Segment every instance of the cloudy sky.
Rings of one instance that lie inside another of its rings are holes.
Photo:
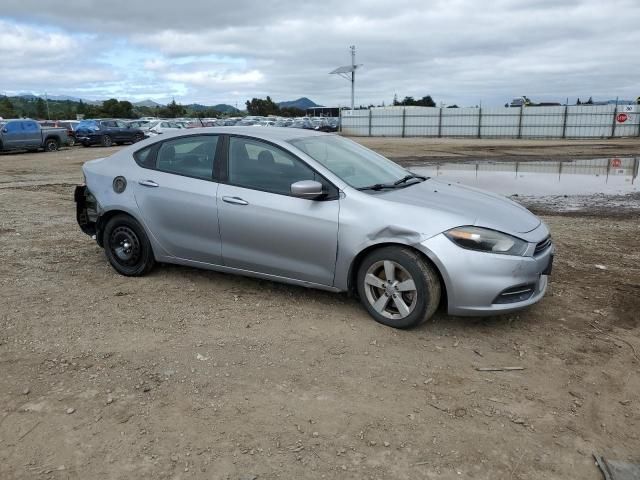
[[[180,102],[243,104],[248,97],[271,95],[277,102],[306,96],[323,105],[349,104],[349,82],[327,72],[350,61],[348,45],[357,45],[357,62],[364,64],[356,83],[356,103],[389,103],[393,97],[432,95],[436,101],[461,105],[498,105],[524,94],[535,100],[575,101],[576,96],[595,99],[636,98],[640,93],[640,0],[328,0],[316,1],[294,0],[215,1],[207,0],[100,1],[86,0],[3,0],[0,10],[0,93],[34,92],[97,99],[116,97],[135,101],[150,98],[164,103],[173,97]]]

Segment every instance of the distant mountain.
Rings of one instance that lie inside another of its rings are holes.
[[[154,101],[150,99],[146,99],[148,100],[145,100],[133,103],[134,106],[143,107],[147,107],[152,108],[159,107],[163,106],[163,105]]]
[[[222,113],[238,113],[241,111],[240,110],[230,105],[226,104],[217,104],[212,107],[213,109]]]
[[[195,103],[193,104],[185,105],[186,108],[195,111],[200,111],[204,110],[213,109],[219,112],[224,113],[237,113],[240,111],[233,106],[226,104],[219,104],[212,106],[204,105]]]
[[[305,110],[309,108],[318,107],[322,106],[317,104],[305,96],[300,98],[295,100],[289,101],[278,102],[278,106],[282,108],[283,107],[288,107],[297,108],[301,110]]]

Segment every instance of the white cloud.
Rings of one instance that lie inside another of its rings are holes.
[[[24,83],[46,87],[51,81],[68,83],[67,95],[80,83],[97,81],[91,91],[100,91],[99,76],[105,75],[104,91],[133,95],[164,95],[165,99],[179,92],[184,102],[244,102],[245,97],[270,95],[280,101],[304,95],[324,104],[346,104],[349,93],[347,82],[327,72],[349,61],[348,45],[358,45],[358,62],[364,64],[357,81],[357,101],[365,104],[391,100],[394,94],[419,96],[430,94],[438,101],[464,104],[502,104],[514,96],[525,94],[547,100],[590,95],[601,98],[636,97],[640,65],[635,52],[640,41],[640,3],[636,0],[495,0],[487,3],[474,0],[395,0],[391,6],[386,0],[325,0],[321,3],[290,0],[263,2],[237,0],[223,7],[207,1],[154,0],[153,4],[111,0],[110,15],[105,17],[92,0],[66,0],[64,9],[35,0],[8,1],[3,7],[4,20],[0,20],[0,56],[3,67],[0,88],[22,91]],[[92,53],[78,59],[78,52]],[[121,57],[135,60],[115,62]]]

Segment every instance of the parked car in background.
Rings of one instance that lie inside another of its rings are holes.
[[[35,121],[30,119],[10,119],[6,120],[0,120],[0,151],[21,150],[36,151],[42,149],[45,151],[56,151],[62,145],[67,145],[69,141],[67,128],[59,127],[43,127]]]
[[[138,276],[148,273],[158,261],[239,274],[337,292],[356,292],[367,311],[376,321],[397,328],[411,328],[429,319],[442,302],[450,314],[477,316],[513,312],[538,302],[545,295],[555,250],[546,225],[524,207],[504,197],[461,185],[417,175],[355,142],[336,135],[284,128],[220,127],[169,133],[119,151],[110,157],[86,162],[82,168],[87,183],[76,188],[77,219],[81,229],[103,247],[108,261],[121,275]]]
[[[99,145],[109,147],[115,144],[120,145],[126,143],[135,143],[145,138],[143,131],[139,128],[132,127],[122,120],[108,119],[96,119],[94,120],[82,120],[76,128],[76,138],[84,147],[88,147],[92,145]]]
[[[147,120],[135,120],[133,121],[126,122],[130,127],[135,128],[145,129],[147,126],[151,121]]]
[[[145,132],[148,136],[153,136],[161,134],[166,132],[170,132],[183,129],[181,125],[173,121],[163,120],[151,122],[147,125]]]
[[[46,120],[37,122],[43,127],[47,127],[66,128],[68,136],[68,145],[73,147],[76,143],[76,137],[75,130],[80,121],[74,120]]]

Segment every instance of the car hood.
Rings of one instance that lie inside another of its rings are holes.
[[[385,200],[424,208],[454,215],[467,224],[489,228],[511,234],[526,233],[535,229],[542,223],[538,218],[521,205],[502,196],[472,187],[432,179],[428,179],[423,182],[400,189],[387,191],[380,195]]]

